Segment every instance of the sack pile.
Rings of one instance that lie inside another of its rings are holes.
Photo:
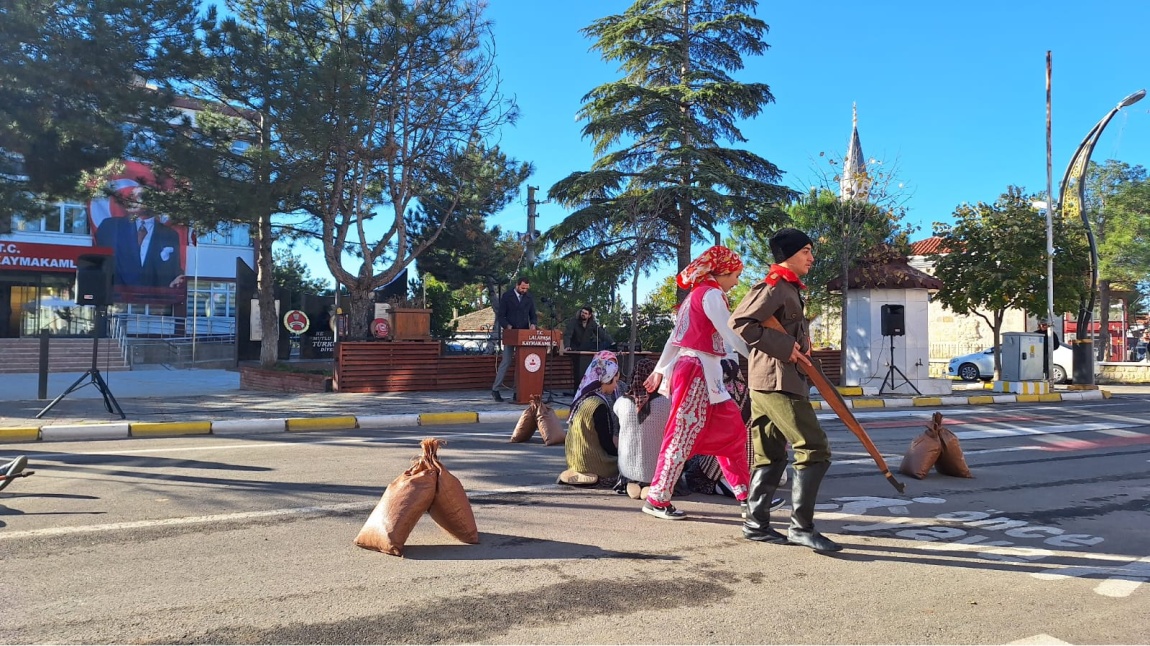
[[[541,396],[536,395],[531,397],[528,407],[522,413],[513,431],[510,441],[517,443],[526,442],[530,440],[536,430],[540,432],[545,445],[556,445],[565,443],[566,435],[562,422],[552,408],[542,401]]]
[[[422,453],[414,459],[412,467],[392,481],[353,542],[361,548],[402,556],[406,540],[424,513],[428,513],[439,526],[461,542],[476,545],[479,541],[479,535],[468,497],[460,481],[444,467],[437,457],[438,448],[446,442],[429,437],[421,442]]]
[[[942,413],[936,412],[926,430],[913,440],[899,467],[900,472],[920,480],[925,478],[933,466],[941,474],[955,477],[974,478],[966,463],[958,439],[955,434],[942,424]]]

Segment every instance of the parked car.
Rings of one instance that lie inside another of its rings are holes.
[[[947,370],[947,375],[952,378],[957,378],[965,381],[992,380],[994,368],[993,347],[980,352],[956,357],[950,360]],[[1052,378],[1057,383],[1066,383],[1070,379],[1073,363],[1073,353],[1070,347],[1063,344],[1056,348],[1053,353]]]

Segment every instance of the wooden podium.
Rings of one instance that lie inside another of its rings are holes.
[[[532,396],[542,396],[547,355],[552,347],[558,345],[562,338],[562,332],[557,330],[526,329],[503,330],[503,345],[516,348],[514,362],[515,396],[513,402],[520,404],[527,404]]]

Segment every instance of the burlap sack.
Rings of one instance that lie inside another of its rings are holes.
[[[521,415],[513,431],[510,441],[516,443],[526,442],[531,438],[538,427],[537,414],[541,401],[539,397],[533,396],[528,405]]]
[[[941,424],[941,414],[936,413],[936,430],[942,446],[942,450],[935,467],[940,474],[956,477],[967,478],[974,478],[966,463],[958,439],[954,433]]]
[[[430,438],[422,440],[425,455],[438,472],[438,484],[434,499],[428,510],[432,518],[439,526],[461,542],[472,544],[479,544],[479,536],[473,512],[466,492],[460,481],[446,469],[437,456],[438,447],[446,443],[437,439]]]
[[[538,427],[545,445],[552,445],[563,444],[566,439],[566,432],[561,421],[558,416],[550,406],[544,403],[540,402],[536,414]]]
[[[412,467],[392,481],[353,542],[361,548],[402,556],[405,543],[417,522],[430,507],[435,499],[439,471],[421,454],[415,459]]]
[[[920,480],[925,478],[940,456],[942,449],[942,443],[938,436],[936,428],[931,424],[923,433],[913,439],[909,449],[904,456],[899,468],[900,472]]]

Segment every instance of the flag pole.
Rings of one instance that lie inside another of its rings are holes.
[[[198,239],[193,230],[189,229],[191,233],[193,244],[195,251],[195,267],[193,285],[193,306],[192,311],[193,317],[192,321],[193,325],[192,350],[192,363],[195,364],[196,358],[196,352],[198,313],[198,275],[199,269],[198,246]]]

